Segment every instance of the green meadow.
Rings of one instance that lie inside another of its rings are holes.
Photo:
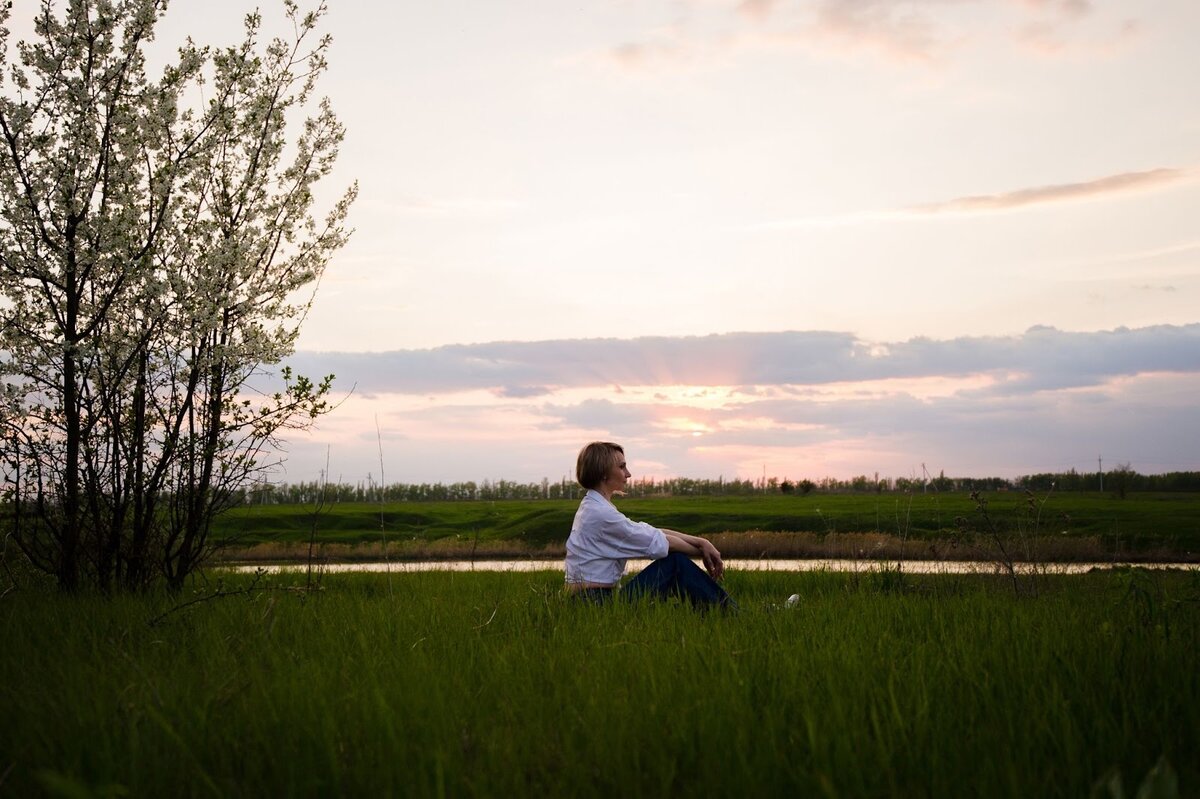
[[[0,794],[16,796],[624,796],[705,795],[1074,797],[1200,794],[1200,574],[1136,569],[1042,578],[1037,596],[1016,596],[1005,581],[981,575],[913,577],[886,567],[854,574],[730,572],[726,583],[742,605],[738,614],[700,614],[672,603],[594,607],[564,599],[560,573],[408,573],[388,575],[275,575],[255,578],[211,571],[184,596],[67,596],[25,585],[0,599]],[[792,592],[800,595],[796,607],[776,607]]]
[[[853,555],[824,545],[840,536],[869,534],[888,537],[894,554],[923,557],[947,555],[947,544],[965,532],[987,538],[989,519],[1001,536],[1044,539],[1043,555],[1068,559],[1104,559],[1116,556],[1152,559],[1193,559],[1200,554],[1200,496],[1192,492],[1132,493],[1123,499],[1100,492],[1070,492],[1036,495],[1015,491],[985,493],[987,520],[976,501],[966,492],[915,494],[834,494],[738,496],[681,496],[617,499],[617,504],[627,516],[659,526],[706,536],[752,532],[761,533],[742,547],[732,534],[717,545],[733,546],[736,556]],[[420,557],[473,552],[497,554],[557,554],[569,531],[578,500],[513,500],[363,503],[331,503],[322,508],[302,504],[245,506],[229,510],[217,520],[213,537],[232,546],[229,556],[236,557],[251,545],[288,558],[288,546],[313,542],[350,547],[387,542],[401,555]]]

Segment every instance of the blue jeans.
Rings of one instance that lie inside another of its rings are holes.
[[[646,596],[661,599],[676,596],[689,602],[693,607],[702,609],[714,606],[736,611],[737,604],[722,587],[688,557],[680,552],[670,552],[663,558],[655,560],[620,589],[621,598],[638,599]]]

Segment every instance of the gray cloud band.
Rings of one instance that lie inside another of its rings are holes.
[[[1033,327],[1021,335],[1004,337],[963,337],[946,340],[919,338],[884,344],[865,341],[845,332],[734,333],[694,337],[659,337],[502,342],[371,353],[299,352],[289,361],[298,372],[312,376],[336,373],[339,389],[355,385],[360,392],[419,394],[487,390],[509,398],[533,397],[560,389],[618,385],[635,386],[676,385],[721,386],[815,385],[885,379],[967,375],[1005,371],[1019,375],[993,390],[1021,392],[1092,385],[1114,377],[1152,372],[1200,372],[1200,327],[1199,323],[1091,332],[1068,332],[1046,327]]]

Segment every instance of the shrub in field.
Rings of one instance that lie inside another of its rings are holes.
[[[0,6],[0,72],[12,75],[0,100],[0,334],[0,471],[4,530],[36,566],[54,574],[61,587],[142,588],[161,581],[177,590],[211,550],[208,534],[214,516],[232,504],[236,490],[264,465],[277,434],[307,424],[327,409],[328,379],[318,384],[283,369],[277,390],[250,391],[262,369],[288,356],[328,258],[346,241],[345,217],[356,190],[351,188],[320,221],[314,212],[314,188],[335,162],[344,131],[327,102],[319,102],[308,119],[298,120],[326,66],[327,38],[313,41],[324,6],[307,15],[285,2],[293,38],[260,43],[261,15],[248,15],[242,43],[215,50],[187,41],[156,78],[146,75],[147,45],[167,4],[159,0],[39,4],[33,41],[16,45],[17,64],[7,65],[9,3]],[[302,127],[289,137],[289,121]]]

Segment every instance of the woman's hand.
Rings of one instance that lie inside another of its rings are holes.
[[[723,577],[724,568],[723,561],[719,552],[713,544],[706,539],[672,530],[663,529],[663,533],[667,536],[670,551],[677,551],[686,554],[690,557],[700,557],[707,572],[715,580],[719,580]]]
[[[723,576],[723,562],[720,553],[712,543],[705,539],[698,539],[698,544],[705,569],[714,580],[721,580]]]

